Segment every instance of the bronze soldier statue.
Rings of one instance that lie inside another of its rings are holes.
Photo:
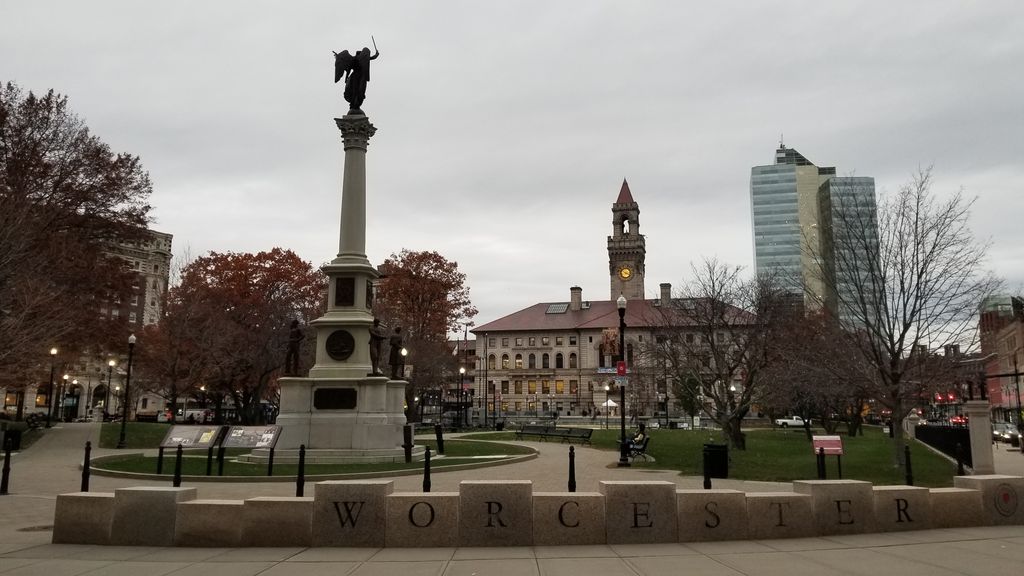
[[[387,338],[387,334],[379,319],[375,318],[372,326],[369,331],[370,335],[370,342],[371,376],[384,375],[380,368],[380,362],[381,350],[383,343]]]
[[[403,339],[401,333],[401,327],[396,327],[392,335],[389,340],[390,348],[389,362],[391,369],[391,380],[397,380],[404,377],[404,366],[405,360],[402,354],[403,344]]]
[[[294,319],[291,323],[289,333],[285,363],[285,375],[292,376],[297,376],[299,369],[299,354],[301,343],[305,337],[297,319]]]

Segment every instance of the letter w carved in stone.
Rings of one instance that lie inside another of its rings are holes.
[[[354,528],[357,522],[365,501],[344,501],[340,502],[336,501],[333,503],[339,519],[341,526],[344,527],[349,524]]]

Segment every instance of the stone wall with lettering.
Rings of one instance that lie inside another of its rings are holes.
[[[781,538],[985,525],[1024,524],[1020,497],[1024,490],[1024,478],[1001,475],[957,476],[954,488],[931,489],[907,486],[872,487],[869,483],[849,480],[796,481],[791,492],[748,493],[732,490],[679,490],[672,482],[601,482],[599,492],[534,493],[530,481],[464,481],[456,493],[396,493],[390,480],[329,481],[316,484],[313,498],[255,498],[243,501],[197,500],[196,488],[139,487],[119,489],[114,493],[76,493],[60,495],[56,501],[54,543],[215,546],[445,547],[649,543]]]

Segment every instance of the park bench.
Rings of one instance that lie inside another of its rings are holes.
[[[629,459],[643,458],[647,462],[648,457],[646,452],[650,438],[650,436],[646,436],[640,445],[631,445],[629,451]]]
[[[537,436],[544,440],[551,435],[550,432],[554,427],[545,425],[522,425],[515,433],[515,439],[522,440],[526,436]]]
[[[575,440],[582,444],[590,444],[593,431],[593,429],[587,428],[570,428],[566,429],[567,434],[563,438],[563,443],[567,441],[571,443]]]

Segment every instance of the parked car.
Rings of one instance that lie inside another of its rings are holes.
[[[805,422],[803,418],[799,416],[789,416],[791,417],[781,418],[774,420],[775,425],[783,428],[792,427],[805,427]],[[808,419],[807,424],[809,425],[811,421]]]
[[[1007,422],[996,422],[998,423],[993,423],[992,428],[993,441],[1008,442],[1013,442],[1013,438],[1017,438],[1019,443],[1020,435],[1015,425]]]

